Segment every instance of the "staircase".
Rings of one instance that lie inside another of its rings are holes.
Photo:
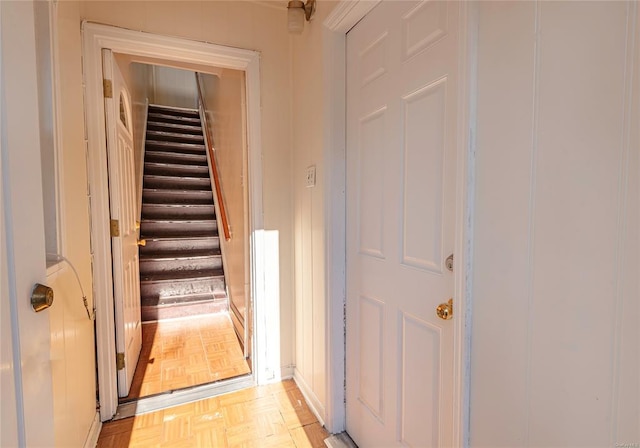
[[[140,238],[146,240],[146,245],[140,247],[140,284],[142,321],[148,321],[218,312],[228,308],[217,224],[202,127],[198,110],[149,105],[145,150],[142,207]]]

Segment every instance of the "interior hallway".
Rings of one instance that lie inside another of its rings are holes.
[[[129,395],[119,401],[126,402],[139,398],[174,390],[208,383],[250,373],[250,369],[244,357],[230,318],[228,312],[145,323],[142,326],[142,348]]]
[[[300,391],[292,379],[279,383],[256,387],[179,406],[104,424],[97,444],[98,448],[147,447],[214,447],[218,448],[233,447],[324,448],[324,441],[329,435],[309,409]]]

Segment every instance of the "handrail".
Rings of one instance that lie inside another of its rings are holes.
[[[218,206],[224,235],[226,241],[229,241],[231,238],[225,205],[223,200],[221,188],[220,178],[215,157],[215,154],[212,142],[212,138],[206,116],[206,108],[200,84],[200,77],[199,73],[195,73],[199,105],[202,111],[202,125],[206,134],[206,142],[210,160],[214,181]]]

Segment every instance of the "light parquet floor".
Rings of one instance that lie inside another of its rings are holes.
[[[245,360],[228,313],[219,313],[143,324],[142,333],[143,340],[141,354],[137,365],[129,395],[120,401],[125,401],[182,388],[204,384],[245,374],[251,372]]]
[[[155,412],[104,424],[98,442],[98,448],[151,447],[167,447],[266,448],[270,447],[287,448],[324,448],[324,441],[329,435],[309,409],[300,391],[291,379],[276,384],[255,387]]]

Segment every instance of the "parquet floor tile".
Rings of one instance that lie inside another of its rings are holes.
[[[144,323],[142,328],[143,336],[143,345],[132,383],[130,394],[121,401],[127,401],[177,389],[198,385],[242,375],[250,372],[237,339],[228,312],[166,321]]]
[[[329,435],[313,415],[296,385],[291,379],[280,383],[252,388],[183,405],[104,424],[98,442],[98,448],[154,447],[166,448],[210,448],[324,448],[324,441]]]

